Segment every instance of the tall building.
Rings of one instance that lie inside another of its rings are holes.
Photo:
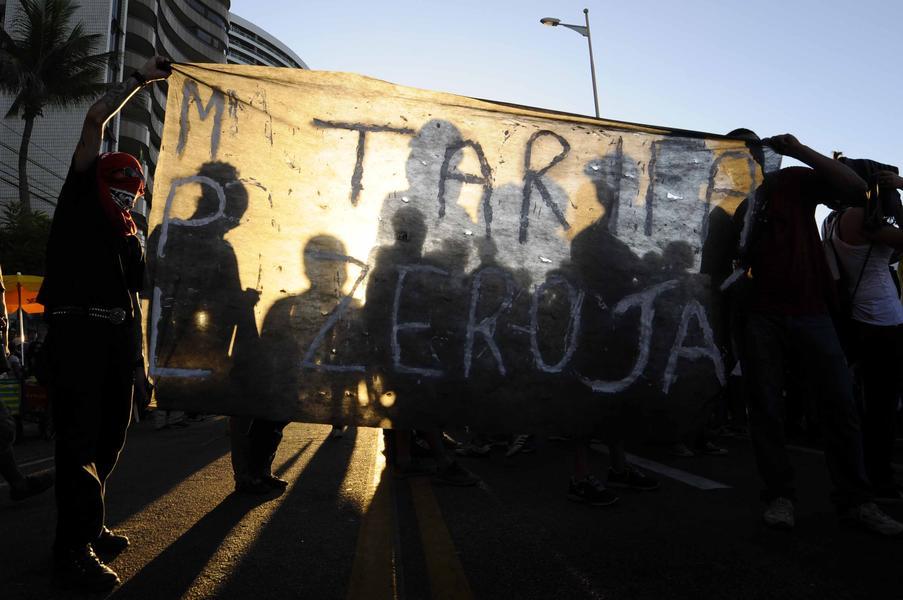
[[[123,71],[118,75],[120,79],[142,65],[154,54],[170,57],[174,62],[211,63],[225,63],[228,44],[228,24],[230,0],[112,0],[113,4],[127,3],[125,26],[120,34],[123,38]],[[112,138],[111,149],[127,152],[139,158],[148,174],[148,194],[135,209],[134,216],[139,228],[146,232],[149,204],[153,199],[153,186],[152,175],[157,162],[161,142],[166,103],[167,85],[162,82],[149,87],[139,98],[135,98],[124,107],[116,124],[111,130]],[[121,20],[112,20],[111,38]]]
[[[269,33],[233,13],[230,13],[229,47],[226,61],[231,64],[255,65],[296,68],[308,68],[299,56],[289,48]]]
[[[230,0],[76,0],[80,3],[73,22],[81,21],[86,33],[100,34],[102,41],[95,51],[117,50],[120,59],[106,74],[107,82],[119,81],[155,54],[167,56],[178,62],[255,64],[307,68],[302,60],[284,44],[252,23],[229,13]],[[29,177],[33,208],[52,214],[62,184],[90,102],[66,110],[46,109],[43,117],[36,119],[29,149]],[[166,103],[167,85],[157,83],[133,98],[107,127],[104,150],[129,152],[140,159],[148,176],[149,192],[133,212],[141,231],[146,232],[146,215],[153,196],[152,176],[159,154]],[[21,119],[0,119],[0,205],[18,200],[18,150],[23,124]],[[0,21],[8,31],[19,8],[18,0],[0,0]],[[0,118],[8,111],[13,98],[0,95]]]

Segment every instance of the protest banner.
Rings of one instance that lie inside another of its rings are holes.
[[[169,83],[167,115],[155,181],[149,241],[148,356],[161,407],[312,422],[389,426],[467,424],[486,431],[589,431],[618,416],[681,427],[692,420],[725,382],[723,312],[717,286],[729,272],[737,235],[731,218],[740,202],[760,183],[763,171],[745,142],[718,136],[589,118],[408,88],[350,74],[228,65],[177,65]]]

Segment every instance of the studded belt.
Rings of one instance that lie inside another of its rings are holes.
[[[126,310],[120,307],[111,308],[89,307],[62,306],[51,310],[49,314],[53,317],[70,316],[76,316],[92,318],[106,321],[114,325],[118,325],[125,322],[127,314]]]

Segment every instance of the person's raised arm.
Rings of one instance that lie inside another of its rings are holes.
[[[867,189],[867,183],[851,169],[839,161],[823,155],[803,144],[794,136],[790,134],[783,134],[764,139],[762,143],[767,145],[780,154],[794,158],[810,167],[818,173],[831,188],[838,201],[854,201],[864,195]]]
[[[109,89],[105,94],[90,107],[86,115],[81,136],[73,156],[73,168],[79,172],[87,170],[100,152],[105,125],[124,105],[134,94],[146,84],[154,81],[166,79],[171,73],[171,61],[159,56],[154,56],[125,80]]]

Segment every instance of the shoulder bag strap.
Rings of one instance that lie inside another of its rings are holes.
[[[843,271],[843,264],[840,259],[834,243],[834,239],[837,234],[837,230],[840,221],[846,209],[838,213],[831,223],[831,227],[828,235],[828,239],[835,257],[839,270]],[[850,304],[852,305],[864,274],[864,272],[875,243],[870,243],[867,254],[859,273],[855,287],[850,296]]]
[[[851,305],[852,305],[864,274],[864,272],[874,246],[874,243],[871,243],[869,247],[868,251],[855,286],[850,299]]]

